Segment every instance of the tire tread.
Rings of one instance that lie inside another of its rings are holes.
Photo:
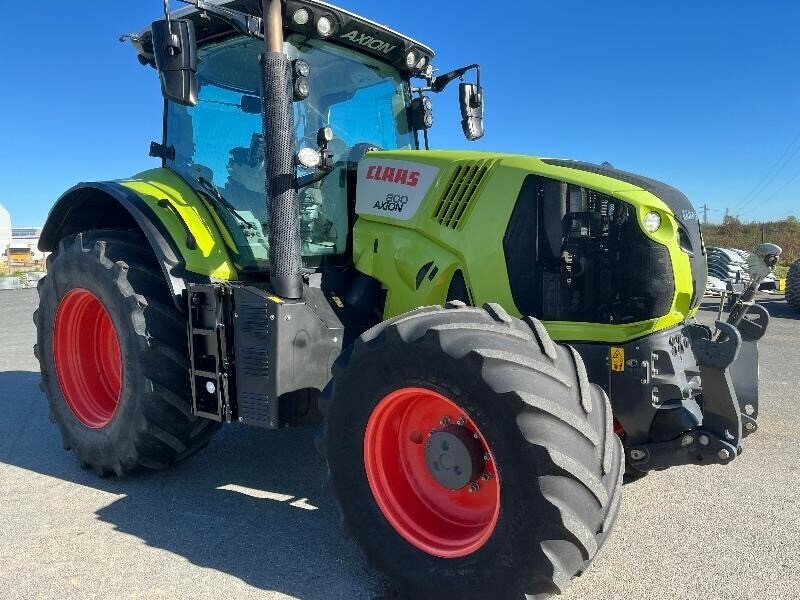
[[[602,389],[590,383],[581,356],[572,348],[555,345],[540,322],[533,318],[513,319],[497,304],[472,309],[454,301],[445,307],[427,307],[384,322],[365,333],[359,341],[334,364],[334,378],[322,394],[320,409],[327,419],[318,436],[317,447],[328,463],[329,486],[335,490],[329,454],[331,438],[340,436],[343,432],[332,432],[327,422],[337,401],[337,383],[362,367],[361,361],[382,345],[410,345],[436,339],[440,350],[453,359],[476,365],[482,379],[517,410],[517,424],[521,434],[539,458],[541,469],[536,473],[543,498],[562,516],[542,525],[545,534],[537,542],[543,555],[553,565],[549,581],[536,580],[525,593],[528,598],[542,598],[564,590],[573,578],[583,573],[605,541],[619,511],[623,454],[621,444],[613,431],[613,419],[609,401]],[[499,389],[513,384],[523,382],[524,390]],[[345,516],[345,498],[337,498],[337,505]],[[343,525],[352,531],[356,529],[346,518]],[[398,355],[413,354],[413,349],[397,351]]]
[[[206,447],[219,428],[218,423],[191,415],[188,370],[188,350],[176,340],[175,331],[183,331],[185,318],[172,304],[169,289],[143,235],[133,231],[99,230],[79,234],[61,240],[56,251],[48,257],[49,273],[58,268],[62,261],[96,260],[105,268],[125,303],[140,349],[144,391],[139,400],[142,417],[146,425],[121,447],[104,457],[81,448],[63,423],[58,423],[66,447],[73,451],[81,464],[85,464],[101,476],[114,475],[121,477],[143,468],[161,470],[189,457]],[[41,346],[45,329],[51,325],[43,320],[54,318],[40,309],[34,315],[38,340],[37,346]],[[43,367],[41,385],[51,404],[51,415],[58,413],[52,409],[54,402],[61,402],[47,390],[57,382]],[[39,281],[39,294],[59,294],[52,277],[48,276]]]

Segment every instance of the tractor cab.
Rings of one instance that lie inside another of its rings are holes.
[[[282,50],[291,62],[291,88],[294,134],[289,152],[298,154],[297,171],[302,263],[309,270],[345,264],[351,255],[355,197],[355,175],[360,160],[371,150],[420,150],[422,133],[427,147],[427,130],[433,125],[432,102],[425,92],[441,90],[467,69],[435,79],[430,48],[391,30],[323,2],[286,2],[283,17],[286,29]],[[194,42],[182,52],[196,54],[196,67],[185,74],[193,83],[170,94],[169,77],[161,74],[167,99],[163,145],[159,145],[165,166],[201,190],[215,196],[214,211],[234,238],[240,272],[263,273],[269,271],[269,208],[264,196],[267,157],[263,132],[262,57],[264,53],[260,6],[252,2],[201,2],[174,14],[172,19],[192,22]],[[152,28],[134,39],[141,62],[157,67]],[[482,124],[473,119],[469,126],[482,132]]]

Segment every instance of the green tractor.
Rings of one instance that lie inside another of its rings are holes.
[[[318,0],[194,0],[130,39],[140,62],[158,70],[165,102],[163,140],[150,148],[162,166],[127,179],[79,184],[56,201],[41,237],[41,250],[51,252],[35,318],[42,385],[66,448],[102,477],[168,467],[202,450],[224,423],[240,423],[270,429],[323,424],[319,441],[344,523],[368,557],[409,598],[543,598],[561,591],[592,562],[617,520],[623,479],[679,465],[728,465],[742,453],[744,438],[758,428],[758,345],[770,316],[745,292],[730,316],[713,330],[694,321],[706,283],[705,251],[697,215],[685,196],[669,186],[604,165],[512,155],[428,150],[433,119],[431,97],[457,80],[465,136],[472,141],[483,136],[484,93],[477,64],[436,76],[429,47],[373,22]],[[781,250],[768,246],[759,255],[766,276]]]

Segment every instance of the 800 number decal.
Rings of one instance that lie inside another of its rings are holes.
[[[391,212],[402,213],[410,198],[406,195],[388,194],[385,200],[376,202],[374,208],[382,211]]]

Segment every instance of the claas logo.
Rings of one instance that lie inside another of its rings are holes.
[[[381,181],[403,185],[410,187],[417,187],[419,183],[421,173],[417,171],[411,171],[407,169],[396,169],[392,167],[373,165],[369,167],[366,177],[368,180]]]

